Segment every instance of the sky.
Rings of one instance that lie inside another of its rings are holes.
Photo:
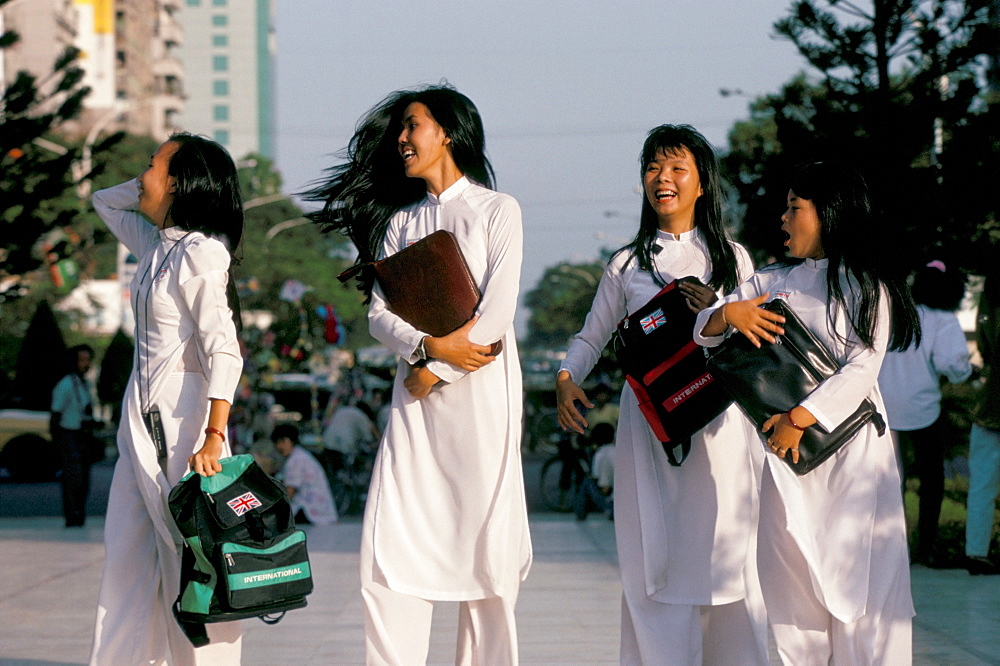
[[[521,294],[533,289],[546,268],[561,261],[583,262],[598,258],[601,248],[617,248],[635,236],[641,200],[638,155],[647,130],[662,123],[688,123],[699,129],[720,152],[726,149],[728,131],[736,121],[746,118],[751,97],[774,91],[807,66],[790,42],[775,38],[772,23],[785,14],[791,0],[616,0],[459,1],[455,0],[276,0],[276,161],[288,193],[302,191],[339,158],[361,117],[391,91],[446,80],[476,103],[485,124],[488,153],[497,175],[497,189],[515,196],[523,212],[524,242]],[[518,334],[523,334],[528,312],[521,310],[517,318]],[[742,91],[724,97],[719,89]]]

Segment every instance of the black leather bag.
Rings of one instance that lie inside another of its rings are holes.
[[[693,341],[693,331],[696,315],[688,308],[684,295],[677,287],[681,282],[689,281],[701,284],[697,278],[685,277],[671,282],[647,303],[619,323],[613,341],[616,358],[638,400],[640,409],[666,453],[670,464],[678,467],[690,451],[690,437],[720,415],[733,401],[707,370],[703,349]],[[680,448],[680,457],[674,452]]]
[[[763,341],[760,348],[755,348],[744,335],[736,333],[709,354],[708,368],[753,422],[760,427],[774,414],[785,413],[796,406],[818,387],[820,383],[837,372],[840,366],[826,347],[802,322],[785,301],[778,299],[760,306],[785,318],[784,335],[777,336],[774,345]],[[847,442],[870,420],[875,425],[880,436],[885,433],[885,422],[869,399],[865,398],[853,414],[830,433],[817,423],[805,429],[799,445],[799,462],[793,462],[790,453],[783,459],[798,475],[804,475],[825,461]]]

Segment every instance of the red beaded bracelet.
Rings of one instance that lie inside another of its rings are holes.
[[[214,428],[210,427],[206,427],[204,431],[205,435],[211,434],[215,434],[219,436],[224,442],[226,439],[224,432]]]
[[[804,427],[797,425],[792,417],[791,410],[789,410],[786,414],[791,426],[803,432],[805,429]]]

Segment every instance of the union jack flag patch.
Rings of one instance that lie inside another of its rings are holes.
[[[667,320],[662,309],[657,309],[653,312],[639,321],[644,333],[648,335],[662,325],[666,323]]]
[[[256,507],[259,507],[263,504],[256,498],[252,492],[248,492],[227,502],[227,505],[234,511],[237,516],[241,516],[248,511]]]

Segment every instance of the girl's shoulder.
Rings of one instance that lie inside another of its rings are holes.
[[[192,276],[215,270],[228,270],[231,260],[231,255],[225,244],[218,238],[206,235],[199,231],[193,231],[177,242],[184,246],[178,249],[182,254],[182,280]]]

